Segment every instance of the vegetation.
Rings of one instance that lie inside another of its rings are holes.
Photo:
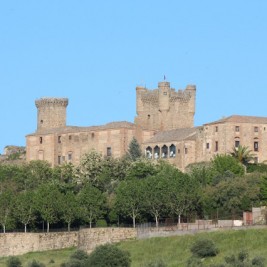
[[[200,258],[213,257],[217,255],[219,251],[218,250],[213,241],[209,239],[200,239],[196,241],[190,249],[193,255],[194,256]]]
[[[131,258],[131,267],[160,267],[195,266],[199,267],[202,265],[193,265],[193,263],[200,263],[204,266],[210,267],[227,266],[224,259],[233,255],[237,258],[240,252],[245,251],[249,252],[249,261],[252,266],[262,266],[255,263],[265,259],[264,264],[266,264],[267,246],[266,248],[267,233],[266,229],[258,230],[253,230],[225,231],[211,232],[198,234],[164,238],[152,238],[144,240],[136,240],[123,242],[117,245],[118,248],[124,251],[129,251]],[[70,249],[51,251],[30,253],[16,257],[21,261],[22,265],[26,267],[28,263],[33,261],[35,259],[50,267],[57,267],[64,263],[67,263],[71,261],[71,255],[73,255],[76,250],[74,248]],[[214,257],[208,257],[204,259],[198,259],[192,258],[192,254],[190,250],[197,240],[209,239],[215,244],[219,251],[219,253]],[[7,267],[6,263],[9,258],[0,258],[0,267]],[[191,265],[187,265],[189,260],[191,261]],[[69,265],[61,265],[65,266]]]

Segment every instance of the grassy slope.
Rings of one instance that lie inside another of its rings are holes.
[[[266,258],[266,264],[267,262],[267,227],[266,230],[237,230],[205,233],[194,235],[189,235],[177,237],[159,238],[154,238],[143,240],[134,240],[120,243],[119,247],[130,252],[132,259],[132,267],[140,267],[144,263],[156,259],[162,259],[167,263],[169,267],[186,266],[186,261],[191,255],[190,248],[195,240],[199,238],[211,238],[219,248],[220,252],[216,257],[204,260],[204,264],[207,266],[212,263],[218,263],[223,261],[224,257],[231,254],[235,254],[242,250],[247,250],[251,258],[258,256],[262,256]],[[27,263],[33,259],[43,262],[48,267],[58,267],[62,262],[67,261],[69,255],[73,253],[75,249],[71,249],[34,253],[29,253],[19,257],[23,262],[23,266],[27,266]],[[0,267],[4,267],[7,258],[0,258]],[[49,263],[52,258],[56,263]]]

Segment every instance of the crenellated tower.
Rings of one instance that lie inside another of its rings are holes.
[[[38,110],[37,127],[37,131],[44,129],[57,128],[66,126],[66,108],[68,104],[68,99],[66,98],[42,98],[37,100],[36,99],[35,104]]]
[[[188,85],[185,90],[181,90],[175,91],[175,89],[171,88],[169,82],[164,81],[158,83],[158,88],[153,90],[149,90],[144,87],[140,86],[136,87],[136,101],[137,115],[135,119],[135,123],[139,126],[145,129],[162,131],[180,128],[189,128],[194,127],[195,102],[196,90],[196,85]]]

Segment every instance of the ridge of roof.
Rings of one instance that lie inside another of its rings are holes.
[[[248,116],[240,115],[232,115],[227,117],[226,117],[219,120],[214,121],[209,123],[205,123],[204,125],[209,125],[228,122],[246,123],[254,123],[267,124],[267,117]]]

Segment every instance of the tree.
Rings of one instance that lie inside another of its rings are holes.
[[[134,136],[129,145],[128,152],[129,157],[134,161],[135,161],[142,156],[142,152],[139,144],[136,138]]]
[[[101,154],[100,154],[94,150],[93,150],[88,153],[84,154],[81,159],[79,166],[76,169],[76,175],[79,181],[77,182],[80,182],[85,183],[89,181],[90,182],[94,185],[97,185],[97,178],[100,174],[102,171],[102,158]]]
[[[35,195],[35,198],[36,208],[43,220],[47,222],[47,232],[49,232],[50,224],[55,223],[59,220],[61,212],[62,195],[58,189],[56,185],[50,184],[42,184],[38,189]]]
[[[168,185],[167,204],[171,212],[178,217],[178,224],[180,224],[181,219],[181,215],[190,209],[193,209],[199,198],[199,191],[200,185],[196,179],[192,176],[187,175],[182,173],[176,169],[169,169],[171,168],[165,170],[165,176],[168,181]]]
[[[237,147],[233,147],[232,152],[230,153],[232,157],[234,157],[236,159],[242,164],[246,166],[250,161],[254,159],[255,155],[251,153],[253,152],[246,146],[242,146],[240,145]]]
[[[12,213],[14,206],[14,193],[10,190],[5,190],[7,191],[0,192],[0,223],[3,229],[4,234],[6,231],[6,226],[10,223],[12,222]]]
[[[25,191],[20,193],[19,193],[17,197],[16,196],[15,207],[15,213],[19,221],[24,224],[24,228],[25,234],[27,231],[27,225],[35,219],[35,215],[34,198],[34,193],[31,191]]]
[[[64,195],[63,194],[62,199],[61,206],[62,214],[61,219],[62,217],[63,221],[67,223],[68,227],[68,231],[70,231],[70,227],[72,222],[77,218],[79,217],[79,211],[78,213],[79,207],[76,195],[73,192],[69,191]]]
[[[133,180],[122,181],[116,191],[116,196],[115,207],[119,214],[125,215],[130,217],[133,221],[133,227],[135,228],[136,223],[136,219],[141,213],[143,206],[144,208],[144,203],[143,180],[137,180],[131,179]]]
[[[79,193],[78,196],[78,201],[80,208],[81,213],[85,221],[89,222],[90,225],[90,229],[92,226],[92,222],[101,216],[104,212],[105,202],[105,198],[103,194],[102,194],[100,190],[88,183]]]
[[[144,180],[144,200],[147,211],[155,218],[156,226],[157,228],[159,225],[159,217],[165,213],[167,209],[166,204],[166,199],[168,195],[168,187],[167,180],[162,177],[158,175],[154,175],[156,176],[150,176]]]

